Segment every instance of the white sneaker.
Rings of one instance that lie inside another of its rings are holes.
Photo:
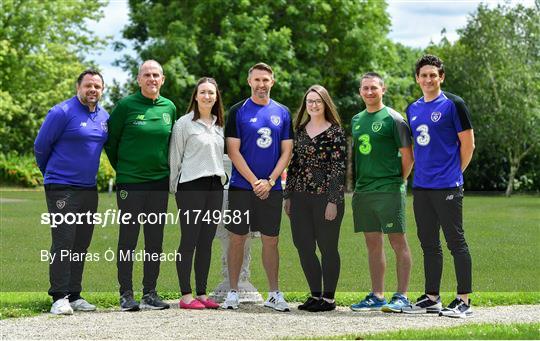
[[[291,310],[290,309],[288,305],[283,296],[282,292],[277,291],[273,293],[269,293],[269,298],[265,301],[264,306],[267,307],[271,308],[275,310],[283,312],[287,312]]]
[[[52,314],[59,315],[69,315],[73,314],[73,310],[68,299],[66,298],[56,300],[53,304],[50,311]]]
[[[69,303],[73,311],[94,311],[96,310],[96,306],[92,304],[91,304],[84,299],[82,298],[79,299]]]
[[[224,302],[222,303],[221,308],[226,309],[238,309],[239,305],[239,297],[237,292],[235,291],[229,291],[226,298]]]

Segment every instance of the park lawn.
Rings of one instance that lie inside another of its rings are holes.
[[[472,295],[473,305],[514,304],[539,303],[540,274],[537,270],[540,240],[540,198],[536,196],[515,196],[511,198],[496,196],[483,196],[469,195],[464,199],[464,218],[466,234],[473,258],[473,288],[480,293]],[[23,191],[4,188],[1,193],[0,252],[0,290],[0,303],[15,303],[17,294],[9,294],[10,300],[3,299],[8,292],[27,292],[42,293],[38,302],[47,302],[48,276],[48,263],[40,261],[40,251],[50,248],[50,234],[48,226],[40,224],[40,215],[46,211],[43,191]],[[340,238],[341,272],[338,288],[338,304],[347,305],[356,301],[370,290],[369,274],[367,268],[367,256],[362,235],[353,233],[350,196],[347,196],[347,208],[342,225]],[[100,256],[100,260],[86,262],[83,287],[86,292],[105,295],[104,306],[117,304],[116,262],[103,259],[107,249],[116,250],[118,234],[117,225],[104,227],[96,226],[92,243],[89,252]],[[297,252],[292,243],[288,218],[283,215],[280,242],[280,279],[281,291],[290,292],[290,299],[301,300],[306,295],[291,292],[306,293],[307,285],[301,269]],[[408,196],[407,205],[408,237],[413,255],[413,265],[410,288],[410,296],[413,300],[423,290],[423,271],[421,254],[412,213],[412,198]],[[176,298],[179,290],[175,262],[165,261],[162,265],[157,289],[167,297]],[[260,259],[261,244],[259,240],[254,240],[252,254],[251,278],[255,286],[263,293],[267,288],[266,280]],[[221,282],[221,244],[216,240],[213,246],[213,255],[208,286],[209,292]],[[445,249],[445,263],[441,291],[452,293],[455,289],[455,277],[450,253]],[[179,226],[170,224],[165,227],[164,252],[172,252],[177,249],[179,241]],[[388,268],[386,281],[389,294],[396,287],[394,260],[391,249],[387,247]],[[100,194],[99,212],[116,208],[115,195]],[[142,262],[135,262],[134,281],[135,290],[141,290]],[[169,212],[175,212],[175,203],[171,195],[169,203]],[[442,299],[451,300],[453,294],[449,294]],[[142,247],[142,235],[138,247]],[[30,311],[42,311],[33,307]]]
[[[320,338],[327,340],[423,340],[496,340],[536,340],[540,338],[540,323],[517,323],[515,324],[470,324],[461,326],[446,328],[438,328],[414,330],[403,330],[391,332],[368,334],[351,334],[339,336],[332,336]]]

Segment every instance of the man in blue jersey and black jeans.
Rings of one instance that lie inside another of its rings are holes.
[[[98,103],[104,90],[103,76],[95,70],[85,70],[77,79],[77,95],[53,107],[48,113],[40,129],[34,145],[36,161],[44,177],[45,194],[49,213],[67,217],[67,215],[93,213],[97,211],[98,199],[96,180],[102,148],[108,137],[107,122],[109,115]],[[91,242],[94,226],[87,214],[80,224],[63,222],[55,226],[51,226],[52,242],[51,251],[51,263],[49,268],[50,286],[49,293],[54,301],[50,311],[54,314],[64,315],[71,314],[75,311],[91,311],[97,309],[80,296],[85,255]]]
[[[281,174],[290,161],[293,145],[293,134],[291,116],[286,107],[270,98],[270,91],[274,83],[274,76],[271,67],[264,63],[259,63],[250,68],[247,81],[251,88],[251,97],[230,108],[225,131],[228,154],[233,164],[229,193],[229,209],[233,218],[231,223],[225,227],[230,231],[228,262],[230,290],[222,307],[228,309],[237,309],[239,301],[238,292],[238,282],[243,259],[245,242],[249,231],[260,231],[262,243],[262,259],[269,283],[269,296],[264,305],[279,311],[289,311],[289,307],[278,287],[279,254],[278,249],[278,240],[281,219],[282,199]]]
[[[420,297],[415,304],[401,309],[406,313],[437,313],[441,316],[456,317],[467,317],[473,313],[468,296],[472,291],[472,273],[471,258],[464,234],[462,212],[463,190],[463,173],[471,161],[474,149],[474,134],[468,109],[463,99],[453,94],[440,90],[445,77],[443,61],[432,55],[425,55],[416,62],[416,79],[424,96],[408,106],[406,112],[413,136],[415,167],[413,187],[413,204],[418,236],[423,251],[425,280],[425,294]],[[443,257],[440,239],[441,226],[448,246],[453,257],[457,282],[457,297],[443,310],[439,294],[443,263]]]

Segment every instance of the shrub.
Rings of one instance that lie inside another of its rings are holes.
[[[27,187],[35,187],[43,184],[43,177],[34,159],[33,155],[20,155],[14,151],[7,154],[0,153],[0,182],[3,184],[13,185]]]
[[[20,155],[14,151],[7,154],[0,153],[0,182],[4,185],[8,185],[28,187],[36,187],[43,184],[43,177],[32,154],[28,154]],[[100,165],[97,176],[97,185],[98,191],[108,191],[109,178],[115,179],[115,172],[104,153],[102,153],[100,159]]]

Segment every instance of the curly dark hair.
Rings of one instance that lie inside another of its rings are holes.
[[[415,71],[417,76],[419,75],[419,72],[422,67],[428,65],[435,66],[438,70],[439,76],[442,76],[445,72],[443,62],[439,57],[432,55],[427,54],[423,56],[417,60],[415,67]]]

